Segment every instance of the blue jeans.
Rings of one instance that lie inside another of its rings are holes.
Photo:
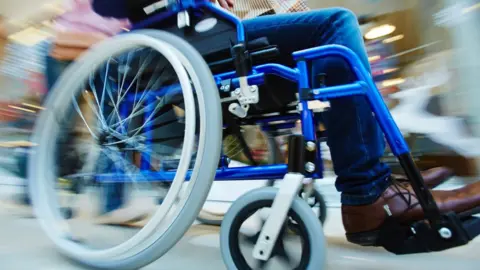
[[[334,170],[337,176],[336,189],[342,193],[341,198],[342,204],[355,205],[370,204],[377,200],[389,185],[390,168],[380,161],[385,149],[384,137],[373,115],[366,99],[360,96],[341,98],[331,100],[331,110],[323,116],[328,133],[327,143],[330,149],[334,166]],[[249,40],[262,37],[267,37],[270,43],[277,45],[281,53],[280,63],[289,66],[295,66],[291,53],[300,50],[323,45],[336,44],[345,46],[353,50],[360,58],[365,66],[370,70],[368,59],[364,46],[363,39],[356,16],[350,11],[342,8],[332,8],[315,11],[264,16],[244,21],[244,23]],[[350,83],[356,79],[349,66],[343,59],[334,58],[314,61],[312,65],[312,75],[326,73],[326,85],[330,86]],[[320,87],[315,85],[316,81],[312,79],[313,87]]]
[[[103,213],[109,212],[115,210],[119,208],[123,205],[124,201],[124,184],[120,182],[120,183],[102,183],[103,191],[103,196],[106,200],[103,209]],[[46,82],[48,89],[47,95],[48,94],[61,74],[68,66],[72,62],[66,61],[61,61],[51,57],[52,56],[47,55],[46,60],[46,68],[45,72]],[[103,153],[99,155],[99,160],[98,164],[103,164],[104,167],[98,169],[102,172],[110,172],[114,169],[113,162]],[[67,141],[64,145],[68,145]]]

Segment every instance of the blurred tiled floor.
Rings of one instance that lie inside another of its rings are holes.
[[[330,177],[319,183],[330,207],[327,222],[324,229],[328,239],[328,270],[352,270],[356,269],[365,270],[383,269],[396,270],[449,270],[453,269],[464,270],[479,270],[480,260],[478,253],[480,246],[480,239],[475,240],[467,246],[439,253],[402,256],[392,255],[381,249],[357,247],[346,242],[338,206],[339,198],[333,186],[333,178]],[[46,237],[39,227],[35,219],[27,218],[17,210],[12,211],[4,201],[0,206],[0,270],[63,270],[84,269],[61,256]],[[182,240],[169,252],[163,257],[144,269],[149,270],[196,270],[215,270],[225,269],[220,255],[218,234],[219,228],[197,224],[194,224]],[[228,208],[231,201],[248,190],[264,184],[260,181],[252,182],[215,183],[209,198],[209,202],[205,206],[208,210],[221,212]],[[0,195],[5,196],[22,189],[18,185],[22,180],[4,172],[0,172]]]
[[[328,269],[335,270],[358,269],[387,269],[394,270],[398,269],[421,270],[449,270],[453,269],[466,270],[477,270],[480,262],[477,251],[480,247],[480,241],[476,241],[467,246],[440,253],[402,256],[396,256],[388,253],[381,249],[356,247],[347,243],[344,238],[338,209],[333,209],[329,213],[329,219],[324,230],[328,237]],[[15,217],[0,210],[0,268],[6,270],[50,270],[63,269],[68,270],[85,269],[60,256],[38,226],[36,220]],[[194,225],[183,239],[166,255],[144,269],[159,270],[163,269],[168,270],[202,269],[215,270],[225,269],[220,255],[218,235],[218,228],[201,225]]]

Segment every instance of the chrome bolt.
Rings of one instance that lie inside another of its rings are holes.
[[[237,89],[233,92],[238,95],[241,93],[240,89]]]
[[[311,162],[307,162],[305,165],[305,169],[307,172],[311,172],[310,173],[315,171],[315,164]]]
[[[257,90],[257,86],[251,86],[250,89],[251,92],[256,92]]]
[[[441,237],[445,239],[450,239],[452,237],[452,233],[450,229],[444,227],[444,228],[439,229],[439,231],[438,231]]]
[[[308,141],[306,145],[306,149],[311,152],[315,151],[316,147],[316,144],[314,142],[310,141]]]

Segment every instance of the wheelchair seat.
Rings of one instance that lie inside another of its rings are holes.
[[[235,71],[231,49],[233,45],[237,44],[237,30],[234,23],[218,16],[206,8],[201,8],[193,10],[187,10],[190,24],[184,27],[179,28],[177,14],[169,11],[165,8],[156,10],[146,16],[145,8],[155,2],[151,0],[131,1],[126,0],[116,3],[125,6],[127,11],[125,14],[133,24],[133,29],[160,29],[182,37],[200,52],[209,66],[213,75]],[[259,86],[260,102],[251,106],[249,114],[255,115],[288,110],[288,105],[296,100],[296,84],[288,80],[267,74],[264,85]],[[259,65],[267,63],[275,63],[281,53],[275,45],[270,43],[266,36],[250,40],[246,34],[246,47],[249,52],[251,65]],[[96,12],[104,16],[117,16],[108,9],[101,8],[102,0],[95,0],[93,4]],[[220,92],[221,98],[230,97],[230,92]],[[152,71],[160,61],[152,61]],[[225,103],[228,109],[229,103]],[[224,113],[230,113],[227,109]]]

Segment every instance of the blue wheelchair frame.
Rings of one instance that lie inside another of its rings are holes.
[[[304,108],[308,108],[308,100],[323,100],[331,98],[338,98],[356,95],[364,95],[369,102],[393,152],[397,156],[409,153],[409,149],[400,131],[394,122],[388,109],[374,83],[371,76],[355,53],[346,47],[333,45],[301,50],[292,54],[297,63],[296,68],[291,68],[278,64],[266,64],[254,66],[247,80],[250,85],[262,85],[266,74],[275,75],[297,83],[299,88],[299,104]],[[310,86],[307,62],[312,60],[333,56],[342,57],[350,64],[359,81],[346,85],[314,89]],[[222,157],[221,166],[217,170],[215,180],[225,181],[236,180],[281,179],[288,172],[287,164],[280,164],[229,168],[225,161],[226,157]],[[170,6],[169,10],[153,16],[135,25],[132,30],[142,29],[188,8],[206,8],[215,14],[235,24],[237,31],[237,39],[240,43],[245,42],[245,30],[240,19],[208,2],[200,0],[187,0]],[[286,127],[290,127],[289,121],[301,120],[302,126],[302,133],[306,141],[317,143],[314,116],[311,110],[305,109],[299,114],[268,117],[258,120],[257,124],[262,125],[275,121],[287,121]],[[150,171],[148,154],[143,154],[141,163],[142,181],[173,181],[176,171]],[[213,76],[219,87],[222,81],[231,80],[232,86],[238,87],[239,83],[236,72],[232,71]],[[315,171],[306,175],[306,177],[317,178],[323,178],[323,164],[320,151],[316,151],[315,163],[316,167]],[[180,88],[173,86],[157,91],[150,91],[147,100],[153,101],[156,97],[175,92],[182,93]],[[121,173],[114,176],[109,175],[98,175],[97,180],[103,182],[120,182],[129,181]],[[304,89],[312,89],[313,99],[307,99],[300,93]],[[145,132],[146,138],[146,148],[151,144],[151,133],[147,124]],[[122,114],[126,115],[128,108],[133,102],[133,98],[129,98],[129,102],[125,102],[122,106]],[[148,105],[144,115],[149,115],[153,107]],[[187,175],[187,179],[190,179],[191,170]]]
[[[288,129],[292,121],[301,120],[302,126],[302,138],[298,141],[293,135],[289,149],[289,164],[282,164],[228,168],[226,158],[222,157],[214,180],[236,180],[281,179],[289,172],[303,173],[305,177],[322,178],[323,171],[322,160],[318,149],[307,154],[304,142],[317,143],[314,114],[308,107],[308,101],[339,98],[357,95],[365,95],[393,153],[398,159],[415,193],[416,197],[424,212],[427,222],[421,221],[409,225],[401,224],[394,218],[380,228],[380,237],[377,244],[396,254],[403,254],[438,251],[464,245],[480,234],[480,219],[472,216],[476,213],[480,212],[480,208],[457,214],[452,212],[441,213],[411,156],[408,146],[375,85],[372,77],[353,51],[343,46],[330,45],[294,52],[292,56],[297,63],[295,69],[278,64],[266,64],[254,66],[246,76],[249,84],[254,85],[264,84],[264,77],[268,74],[276,75],[291,81],[298,83],[299,104],[303,109],[300,113],[261,118],[254,121],[261,126],[274,121],[284,121],[288,123],[278,125]],[[344,85],[312,89],[307,62],[314,60],[333,56],[343,58],[350,66],[357,78],[356,82]],[[232,14],[204,0],[169,0],[167,11],[154,15],[135,25],[133,29],[142,29],[159,22],[184,10],[202,8],[234,24],[237,32],[237,42],[245,48],[246,36],[242,22]],[[151,171],[148,163],[149,157],[147,153],[142,158],[141,166],[142,178],[138,181],[172,181],[176,173],[174,170]],[[214,76],[220,90],[223,80],[230,80],[234,87],[239,86],[240,69],[236,66],[236,71],[219,74]],[[181,93],[182,89],[178,85],[148,92],[148,99],[153,101],[156,97],[171,93]],[[127,182],[126,176],[121,173],[98,175],[97,181],[108,182]],[[312,162],[317,166],[313,172],[305,172],[304,161]],[[151,146],[152,134],[147,129],[146,147]],[[125,116],[131,103],[125,102],[121,111]],[[148,108],[146,114],[148,116],[153,108]],[[191,172],[186,175],[188,180],[191,176]],[[450,232],[442,235],[441,231]],[[298,156],[292,150],[298,151]]]

